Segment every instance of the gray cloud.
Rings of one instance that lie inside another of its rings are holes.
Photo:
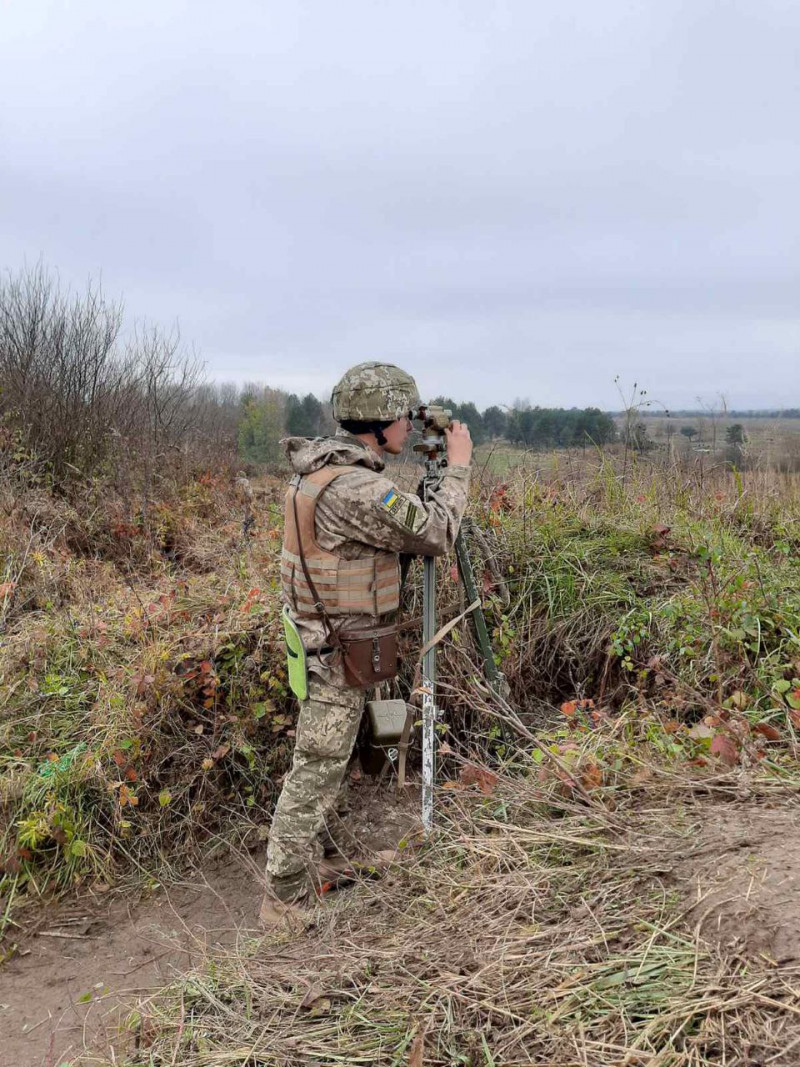
[[[734,406],[797,405],[800,145],[796,132],[800,101],[800,8],[790,0],[736,3],[543,0],[446,0],[375,4],[372,0],[204,3],[163,0],[115,6],[84,0],[79,5],[31,0],[0,15],[0,235],[5,266],[15,269],[42,256],[71,284],[100,274],[109,293],[123,293],[130,315],[180,325],[217,378],[252,379],[323,394],[349,363],[376,357],[399,361],[416,373],[425,392],[445,391],[486,404],[527,396],[534,402],[618,405],[613,376],[639,381],[671,407],[723,392]]]

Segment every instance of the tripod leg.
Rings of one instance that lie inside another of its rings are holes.
[[[489,687],[496,696],[506,700],[508,689],[506,679],[496,665],[486,622],[482,609],[478,607],[472,613],[472,620],[478,646],[484,667],[484,671]],[[479,599],[474,573],[465,538],[463,524],[456,538],[455,547],[459,572],[469,604]],[[501,722],[501,732],[506,743],[510,743],[511,739],[505,726]]]
[[[435,698],[436,650],[434,645],[424,654],[422,667],[423,709],[422,742],[422,781],[423,785],[422,798],[422,821],[426,833],[430,832],[433,822],[433,805],[435,774],[436,713]],[[435,560],[432,556],[424,558],[423,589],[423,634],[424,648],[433,638],[436,631],[436,581]]]

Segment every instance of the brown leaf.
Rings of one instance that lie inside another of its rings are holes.
[[[498,775],[487,769],[471,764],[467,764],[461,769],[459,777],[464,786],[477,785],[483,795],[491,795],[498,781]]]
[[[318,983],[313,983],[308,988],[300,1004],[300,1008],[309,1009],[322,997],[323,991],[322,987]]]
[[[754,725],[754,730],[770,741],[777,741],[781,739],[780,731],[773,725],[765,722],[761,722]]]
[[[646,766],[641,766],[636,770],[631,779],[631,785],[635,787],[640,787],[649,783],[653,779],[653,774],[650,768]]]
[[[425,1031],[423,1027],[416,1035],[412,1043],[409,1054],[408,1067],[424,1067],[424,1045]]]
[[[230,750],[231,745],[227,744],[221,744],[212,754],[212,758],[216,760],[222,759],[227,755]]]
[[[113,754],[113,758],[114,762],[117,766],[121,766],[126,763],[126,758],[122,751],[116,750]]]
[[[738,762],[739,756],[739,749],[735,742],[728,736],[724,734],[717,734],[712,738],[711,745],[711,753],[718,756],[725,763],[733,767]]]
[[[133,782],[137,780],[137,774],[134,767],[128,766],[125,771],[124,776],[127,781]]]
[[[596,762],[592,761],[588,761],[582,769],[581,782],[585,789],[597,788],[603,784],[603,777],[602,770]]]

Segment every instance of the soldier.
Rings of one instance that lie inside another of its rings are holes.
[[[333,415],[339,426],[334,437],[311,440],[295,437],[282,442],[295,473],[288,495],[282,564],[283,598],[306,646],[308,669],[308,696],[300,702],[294,758],[273,816],[266,869],[267,890],[259,917],[266,928],[284,920],[301,921],[309,906],[323,856],[328,821],[334,813],[357,736],[368,687],[348,683],[340,642],[370,636],[395,617],[400,595],[399,554],[439,556],[452,549],[467,501],[472,444],[467,426],[455,421],[447,432],[447,467],[427,501],[398,489],[384,473],[384,454],[400,454],[412,429],[411,416],[420,403],[414,379],[394,365],[369,361],[349,369],[332,392]]]

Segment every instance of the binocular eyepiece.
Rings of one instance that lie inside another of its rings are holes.
[[[436,454],[444,452],[446,448],[444,431],[452,426],[452,411],[437,405],[420,405],[416,413],[412,413],[412,418],[422,423],[422,441],[413,446],[414,451],[425,453],[432,459]]]

